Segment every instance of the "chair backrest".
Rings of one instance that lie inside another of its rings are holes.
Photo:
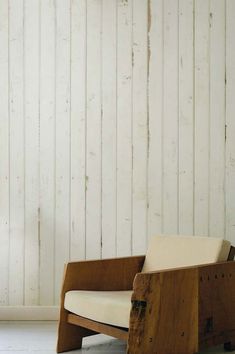
[[[169,236],[163,235],[153,237],[150,241],[142,271],[144,272],[188,266],[226,261],[228,257],[230,249],[230,242],[222,239],[222,238],[194,236],[183,236],[175,235]]]

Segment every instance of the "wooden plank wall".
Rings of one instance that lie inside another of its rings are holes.
[[[0,305],[57,305],[64,261],[119,256],[144,253],[150,236],[157,233],[195,234],[221,236],[235,243],[235,123],[234,119],[235,69],[235,4],[233,0],[10,0],[0,0],[0,260]]]

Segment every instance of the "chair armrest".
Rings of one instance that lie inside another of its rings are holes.
[[[134,277],[137,273],[141,271],[145,258],[145,256],[135,256],[131,257],[97,260],[92,260],[75,262],[71,262],[65,265],[64,278],[61,296],[70,290],[120,290],[132,290]]]
[[[141,354],[143,352],[147,354],[153,353],[190,353],[197,352],[198,303],[198,267],[191,267],[189,268],[168,270],[155,272],[141,273],[137,274],[134,281],[134,290],[132,296],[132,307],[130,316],[129,339],[128,343],[129,353]]]
[[[134,282],[132,298],[132,308],[130,317],[129,340],[128,344],[130,353],[141,354],[144,349],[146,354],[155,352],[164,353],[189,353],[197,352],[208,345],[212,343],[216,345],[230,341],[232,335],[235,339],[234,322],[235,324],[235,288],[234,284],[235,272],[235,261],[227,261],[202,265],[171,269],[154,272],[137,273]]]

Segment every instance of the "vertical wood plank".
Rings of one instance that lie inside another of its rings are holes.
[[[85,250],[86,238],[85,221],[86,193],[85,189],[86,181],[86,98],[86,0],[72,0],[71,16],[71,221],[71,239],[70,250],[71,260],[85,259]]]
[[[118,34],[117,43],[117,247],[117,256],[131,255],[132,215],[132,122],[131,124],[132,118],[132,0],[126,1],[118,0],[117,4],[118,8],[117,21]]]
[[[132,142],[133,146],[133,194],[132,231],[132,246],[133,254],[143,254],[146,250],[147,218],[147,154],[148,140],[147,99],[147,73],[148,53],[147,49],[148,39],[147,35],[148,27],[148,4],[147,0],[137,0],[133,2],[133,30],[132,53],[133,80],[132,107],[132,120],[133,138]]]
[[[209,187],[209,235],[214,236],[224,236],[225,226],[224,218],[225,204],[224,192],[225,162],[225,1],[213,0],[210,4],[210,161],[209,178],[210,176]]]
[[[99,258],[101,255],[101,2],[94,0],[87,1],[87,154],[86,161],[87,165],[86,180],[87,187],[86,196],[86,256],[88,259],[93,258]]]
[[[149,137],[148,181],[148,201],[149,205],[148,214],[148,237],[163,233],[162,232],[162,166],[162,127],[163,105],[163,68],[164,64],[163,57],[163,0],[151,0],[149,3],[149,14],[148,19],[149,33],[148,54],[149,58],[148,91]]]
[[[0,2],[0,79],[0,152],[0,216],[1,214],[0,223],[1,246],[0,249],[0,267],[1,271],[0,294],[0,306],[8,305],[8,266],[9,244],[9,129],[8,94],[9,90],[8,73],[8,1],[6,0]]]
[[[58,303],[61,285],[64,263],[69,260],[70,242],[70,0],[57,0],[56,3],[56,132],[55,130],[56,138],[56,187],[55,222],[55,303]]]
[[[180,0],[179,3],[179,233],[184,234],[193,234],[194,201],[193,191],[194,155],[194,91],[193,82],[194,49],[193,45],[194,27],[193,10],[194,12],[194,4],[193,0]]]
[[[24,260],[25,274],[25,305],[37,305],[39,292],[39,246],[38,223],[39,187],[39,0],[24,0],[24,59],[25,81],[25,95],[24,99],[25,113],[25,247],[25,256]]]
[[[235,183],[234,185],[235,177],[235,145],[234,141],[235,131],[235,122],[234,118],[235,106],[234,94],[235,86],[235,47],[234,43],[235,23],[234,19],[235,13],[235,2],[232,0],[227,0],[226,16],[227,20],[226,29],[226,127],[227,125],[226,134],[226,238],[234,243],[235,241]]]
[[[208,235],[208,219],[209,215],[208,211],[209,171],[209,118],[210,114],[209,107],[209,30],[209,1],[199,0],[195,2],[195,191],[195,209],[194,218],[195,228],[194,230],[195,234]]]
[[[116,21],[117,15],[117,0],[103,0],[102,13],[102,258],[113,257],[116,255],[116,152],[116,122],[116,102],[117,100],[116,95],[117,63],[116,59],[117,51],[117,45],[116,41],[117,33],[116,29],[117,27]]]
[[[163,130],[163,177],[164,181],[163,186],[163,229],[164,233],[178,233],[178,1],[172,0],[166,0],[164,4],[164,82],[163,115],[164,119]]]
[[[54,242],[55,232],[54,228],[55,214],[55,121],[55,11],[54,0],[43,0],[40,5],[40,17],[41,21],[40,26],[40,191],[39,214],[39,227],[40,255],[39,259],[40,265],[40,305],[50,305],[54,303],[54,276]]]
[[[9,104],[10,114],[10,240],[9,263],[9,305],[22,305],[24,302],[24,216],[24,122],[24,86],[23,53],[24,44],[23,39],[23,0],[9,0],[9,70],[10,100]]]

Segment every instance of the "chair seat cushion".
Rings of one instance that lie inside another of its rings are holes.
[[[65,309],[71,312],[80,316],[100,322],[105,323],[116,326],[129,328],[129,321],[131,306],[131,299],[132,291],[74,291],[74,290],[66,293],[64,305]]]

